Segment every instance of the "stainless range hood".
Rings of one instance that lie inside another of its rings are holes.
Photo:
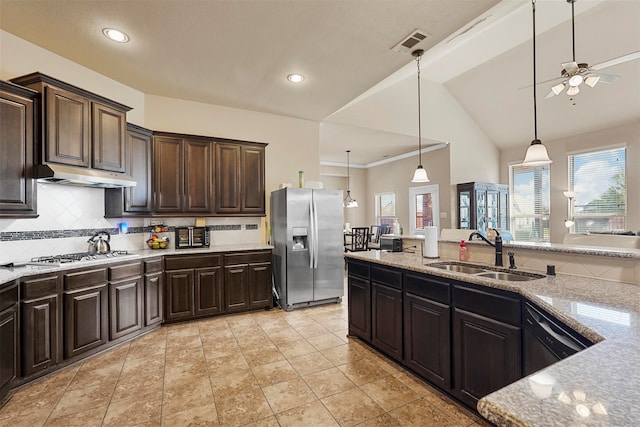
[[[131,187],[136,186],[136,181],[130,176],[124,174],[58,164],[50,164],[38,165],[35,168],[35,177],[38,182],[71,185],[87,187],[110,188],[114,188]]]

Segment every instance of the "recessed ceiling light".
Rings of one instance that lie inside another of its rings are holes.
[[[303,81],[305,77],[304,76],[300,74],[295,73],[293,74],[289,74],[287,77],[287,79],[291,82],[295,83],[299,83]]]
[[[102,31],[105,36],[111,40],[117,42],[121,43],[125,43],[129,41],[129,39],[128,35],[121,31],[115,29],[109,28],[104,28]]]

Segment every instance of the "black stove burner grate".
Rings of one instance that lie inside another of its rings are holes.
[[[92,254],[88,252],[84,252],[47,256],[35,257],[31,259],[31,262],[48,263],[54,264],[75,262],[80,261],[85,261],[108,258],[130,254],[125,250],[115,250],[107,253],[96,254]]]

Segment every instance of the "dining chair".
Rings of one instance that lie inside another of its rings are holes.
[[[369,227],[353,227],[351,233],[351,242],[345,246],[346,250],[351,252],[362,251],[368,251],[369,235]]]

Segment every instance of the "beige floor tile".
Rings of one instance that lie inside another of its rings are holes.
[[[327,334],[328,330],[320,324],[314,320],[313,323],[302,324],[294,327],[295,330],[301,335],[306,338],[318,335]]]
[[[222,376],[211,377],[210,382],[216,401],[224,399],[228,399],[238,394],[245,393],[259,389],[259,386],[253,373],[249,368],[244,370],[235,372],[228,375]]]
[[[326,427],[339,427],[339,425],[331,414],[319,400],[317,400],[310,403],[280,413],[276,415],[278,422],[281,427],[319,426]]]
[[[462,425],[467,426],[472,424],[480,419],[477,415],[455,403],[449,398],[438,392],[427,396],[424,398],[437,408],[449,415]]]
[[[460,427],[460,425],[453,419],[428,402],[424,397],[418,400],[390,411],[389,414],[399,422],[402,426],[413,427]]]
[[[244,356],[241,352],[231,354],[211,359],[208,359],[206,363],[208,372],[210,377],[229,375],[239,371],[248,370],[249,366]]]
[[[307,404],[317,399],[315,395],[301,378],[295,379],[267,386],[262,389],[273,412],[277,414],[286,410]]]
[[[104,406],[77,413],[67,415],[57,418],[49,418],[44,424],[45,427],[101,427],[107,409],[107,405]]]
[[[340,330],[332,332],[336,337],[342,341],[342,342],[347,343],[349,342],[349,338],[347,337],[348,331],[347,329],[342,329],[344,330]]]
[[[324,327],[331,332],[336,332],[344,330],[344,331],[348,330],[348,322],[345,320],[339,319],[334,319],[326,321],[319,321],[322,325]]]
[[[287,358],[289,358],[315,352],[317,351],[315,347],[309,343],[305,338],[293,341],[289,341],[278,344],[277,347],[282,354]]]
[[[278,422],[275,416],[269,416],[271,417],[264,418],[250,423],[244,424],[244,427],[280,427]]]
[[[161,424],[164,427],[193,426],[194,427],[215,427],[219,426],[217,412],[214,404],[195,407],[184,411],[169,415],[163,416]]]
[[[303,379],[316,395],[318,398],[322,398],[341,392],[351,389],[356,387],[354,383],[347,378],[341,371],[334,367],[303,376]]]
[[[213,405],[213,397],[211,385],[207,378],[201,378],[195,377],[193,378],[187,378],[182,382],[176,383],[170,386],[165,385],[162,402],[162,416],[168,415],[205,405]]]
[[[392,377],[386,377],[360,386],[360,389],[371,398],[386,411],[388,411],[420,398],[420,395],[398,380]]]
[[[351,341],[350,343],[341,345],[327,349],[321,351],[322,354],[335,365],[341,365],[349,362],[355,360],[361,359],[365,357],[365,353],[360,346],[353,344]]]
[[[373,418],[372,418],[358,425],[358,427],[392,427],[401,426],[401,424],[387,413],[385,413]]]
[[[322,350],[346,344],[338,337],[336,337],[333,333],[329,332],[324,334],[313,336],[306,339],[318,350]]]
[[[26,427],[41,426],[44,424],[52,410],[52,406],[43,406],[20,414],[16,411],[9,414],[4,414],[0,413],[0,427]]]
[[[343,365],[336,367],[347,376],[352,381],[357,385],[361,385],[389,376],[390,374],[375,363],[364,357],[363,359],[355,360]]]
[[[163,407],[162,396],[162,390],[156,392],[118,401],[112,401],[108,408],[104,419],[103,426],[112,426],[116,427],[134,425],[149,421],[153,421],[160,422],[161,412]]]
[[[298,373],[287,360],[280,361],[265,365],[258,366],[253,368],[253,372],[259,385],[264,387],[265,386],[287,381],[299,377]]]
[[[229,328],[234,329],[240,330],[250,328],[255,326],[259,326],[255,319],[251,316],[242,314],[238,315],[227,316],[225,319],[227,324]]]
[[[132,373],[132,374],[120,377],[116,386],[111,400],[114,401],[124,399],[134,398],[145,394],[149,394],[153,392],[162,392],[164,385],[164,377],[161,372],[156,374],[136,373]]]
[[[319,352],[315,350],[315,352],[289,358],[287,359],[300,375],[304,375],[331,368],[334,366],[330,361]]]
[[[111,381],[110,382],[76,389],[67,389],[55,406],[51,415],[54,419],[67,414],[81,412],[108,404],[115,389],[115,382]]]
[[[434,388],[412,374],[407,372],[400,372],[393,375],[393,377],[397,379],[409,387],[421,396],[426,396],[435,392]]]
[[[371,399],[362,391],[356,388],[321,399],[322,403],[338,422],[342,426],[352,426],[382,414],[385,411]]]
[[[205,357],[208,360],[219,357],[230,355],[242,351],[234,337],[228,338],[214,339],[207,337],[203,339],[203,349]]]
[[[163,373],[165,366],[165,352],[163,349],[161,354],[149,356],[149,355],[132,354],[130,353],[124,363],[121,373],[122,376],[133,374],[147,373],[151,374],[156,373]]]
[[[244,393],[234,394],[227,399],[219,402],[216,396],[216,404],[219,422],[222,426],[231,425],[242,425],[269,417],[273,415],[269,405],[261,389],[258,388]]]
[[[276,329],[271,330],[266,328],[262,326],[269,338],[274,344],[278,345],[285,342],[299,340],[303,338],[294,328],[285,323],[286,326]]]
[[[254,367],[263,365],[279,361],[286,359],[279,350],[273,345],[271,346],[264,346],[264,348],[252,350],[247,351],[243,352],[249,366]]]
[[[165,384],[169,384],[175,382],[179,382],[184,376],[192,376],[196,377],[201,376],[206,376],[206,369],[207,364],[203,357],[199,359],[181,360],[166,363],[164,374]]]

